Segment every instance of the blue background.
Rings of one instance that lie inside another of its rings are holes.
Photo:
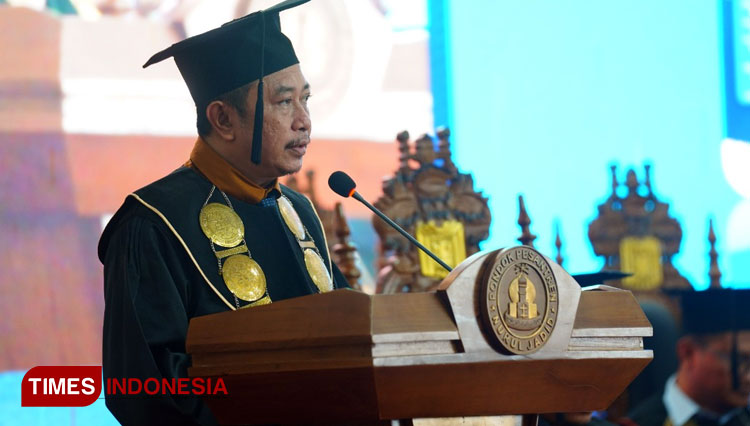
[[[618,165],[619,179],[623,182],[627,168],[633,167],[643,180],[643,164],[652,163],[652,184],[656,197],[671,204],[670,212],[683,226],[683,247],[673,263],[699,289],[708,286],[708,218],[714,217],[723,285],[741,287],[750,284],[750,256],[747,250],[730,252],[725,247],[727,216],[742,199],[726,182],[721,167],[719,146],[727,134],[725,71],[725,37],[721,11],[732,8],[728,1],[567,0],[563,2],[530,1],[436,1],[430,2],[430,24],[432,32],[433,90],[435,94],[435,123],[449,123],[458,165],[474,174],[476,185],[488,194],[493,215],[491,236],[484,249],[517,244],[517,194],[523,194],[532,220],[531,231],[539,236],[536,247],[554,257],[554,225],[559,221],[566,268],[572,272],[599,270],[604,262],[595,257],[587,236],[588,225],[596,216],[596,208],[611,192],[609,164]],[[748,123],[747,110],[731,110],[735,128]],[[435,37],[438,28],[444,37]]]

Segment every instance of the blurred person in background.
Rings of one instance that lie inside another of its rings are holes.
[[[682,293],[681,300],[683,323],[683,335],[677,343],[678,371],[668,379],[663,394],[657,394],[633,409],[629,416],[633,423],[641,426],[684,425],[708,426],[719,425],[733,426],[750,425],[750,290],[737,290],[724,289]]]

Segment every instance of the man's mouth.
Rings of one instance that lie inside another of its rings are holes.
[[[300,140],[295,140],[288,143],[285,147],[285,149],[290,150],[299,156],[303,156],[306,152],[307,147],[311,141],[308,139],[302,139]]]

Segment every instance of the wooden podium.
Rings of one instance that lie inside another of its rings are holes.
[[[605,409],[652,359],[652,352],[643,349],[642,338],[653,333],[650,325],[631,292],[603,286],[583,290],[560,266],[526,246],[474,254],[453,270],[436,292],[372,295],[344,290],[287,300],[260,307],[194,318],[189,325],[187,348],[193,359],[190,376],[223,377],[229,394],[205,398],[221,424],[276,423],[362,424],[394,419],[588,411]],[[537,330],[528,328],[541,323]]]

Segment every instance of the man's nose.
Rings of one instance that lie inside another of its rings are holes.
[[[310,131],[311,125],[311,121],[309,113],[306,107],[302,105],[298,105],[295,111],[295,116],[292,124],[295,131]]]

